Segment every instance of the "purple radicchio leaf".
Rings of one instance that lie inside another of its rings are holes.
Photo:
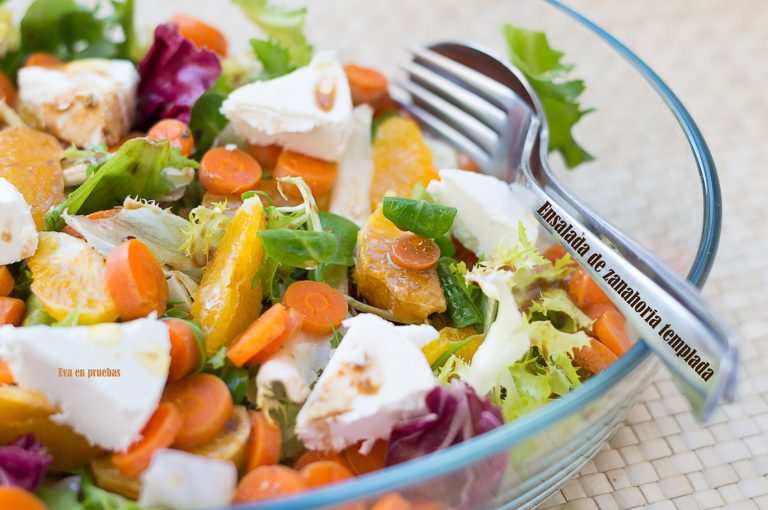
[[[190,121],[192,107],[201,96],[216,83],[222,71],[219,57],[213,52],[195,47],[193,43],[183,37],[174,24],[170,23],[156,26],[153,44],[139,65],[140,83],[138,88],[140,123],[146,128],[160,119],[173,118],[186,123]]]
[[[504,422],[499,408],[487,400],[478,396],[470,386],[455,379],[449,386],[437,386],[426,395],[426,404],[430,412],[423,416],[409,419],[396,424],[389,439],[386,466],[402,463],[462,442],[501,426]],[[492,498],[499,485],[509,458],[506,451],[477,462],[461,471],[447,475],[439,484],[432,484],[420,491],[417,496],[445,501],[451,508],[474,508]]]
[[[32,434],[22,435],[12,443],[4,446],[0,446],[0,486],[7,485],[15,486],[30,491],[34,491],[42,481],[52,460],[46,449],[41,443],[37,442]]]

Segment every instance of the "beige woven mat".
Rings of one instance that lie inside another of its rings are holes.
[[[718,167],[723,193],[724,220],[722,238],[714,267],[704,293],[739,330],[743,339],[739,402],[721,410],[707,427],[699,426],[688,411],[686,403],[662,369],[622,427],[603,450],[580,473],[542,506],[548,508],[608,510],[638,508],[671,509],[768,509],[768,291],[768,140],[768,3],[764,0],[651,0],[628,2],[601,0],[571,0],[567,3],[595,20],[634,50],[662,76],[687,106],[708,140]]]

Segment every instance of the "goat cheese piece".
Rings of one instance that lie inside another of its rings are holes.
[[[373,178],[374,168],[371,139],[371,128],[373,111],[370,106],[363,104],[354,109],[352,115],[352,132],[346,149],[338,164],[338,172],[329,208],[330,212],[347,218],[362,227],[371,214],[370,203],[370,191]]]
[[[237,481],[237,470],[233,462],[214,459],[172,449],[164,449],[155,453],[147,470],[141,475],[142,487],[138,503],[143,507],[158,506],[183,510],[190,510],[216,508],[223,508],[229,505],[235,492]]]
[[[271,80],[254,82],[240,87],[231,93],[221,107],[221,112],[232,124],[237,134],[253,144],[260,145],[278,144],[289,150],[327,161],[337,161],[344,152],[352,127],[351,115],[352,104],[349,86],[346,76],[334,52],[318,52],[309,64],[289,74]]]
[[[4,178],[0,178],[0,265],[10,264],[31,256],[36,252],[38,241],[37,229],[32,214],[31,208],[22,195],[14,185]]]
[[[103,143],[109,146],[117,143],[128,131],[133,123],[139,76],[133,64],[126,60],[96,59],[85,59],[71,62],[55,68],[47,68],[36,66],[22,68],[18,74],[19,96],[19,111],[23,118],[32,124],[51,133],[61,139],[81,147],[86,147]]]
[[[467,248],[479,255],[490,254],[502,243],[518,244],[518,225],[521,221],[529,240],[535,244],[538,232],[538,224],[533,215],[516,196],[507,183],[491,176],[455,169],[445,169],[439,171],[440,181],[431,181],[427,189],[437,203],[456,208],[458,212],[451,233]]]
[[[94,444],[110,450],[124,450],[136,439],[158,405],[166,381],[170,360],[170,345],[168,328],[162,321],[151,318],[117,324],[107,323],[90,326],[64,327],[37,326],[18,328],[11,326],[0,326],[0,356],[6,360],[19,386],[43,392],[62,411],[52,418],[60,423],[69,425],[85,436]]]
[[[338,451],[359,441],[365,441],[363,449],[377,439],[388,438],[394,425],[400,420],[425,412],[425,394],[435,386],[433,374],[425,357],[408,334],[389,322],[372,314],[361,314],[342,322],[348,330],[297,416],[296,433],[309,449]]]

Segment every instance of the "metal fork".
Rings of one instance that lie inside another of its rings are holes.
[[[520,71],[481,48],[451,41],[412,51],[413,59],[403,65],[409,79],[399,85],[410,95],[411,101],[401,104],[426,127],[471,157],[484,172],[508,181],[525,185],[524,200],[543,227],[560,241],[575,259],[602,288],[639,334],[643,342],[659,356],[673,374],[673,379],[689,401],[697,417],[705,421],[723,398],[729,401],[735,398],[738,351],[735,335],[693,287],[620,230],[593,212],[561,185],[547,162],[547,121],[538,98]],[[663,319],[654,326],[648,320],[650,311],[641,307],[638,300],[626,299],[603,278],[612,271]],[[562,238],[552,223],[553,215],[571,225],[591,248],[583,257]],[[589,256],[600,253],[604,265],[588,263]],[[707,364],[713,371],[708,377],[704,369]]]

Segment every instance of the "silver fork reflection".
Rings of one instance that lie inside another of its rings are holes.
[[[520,71],[481,48],[460,43],[446,42],[413,51],[413,58],[403,66],[409,79],[400,84],[412,99],[402,105],[424,125],[473,159],[484,172],[511,182],[521,183],[527,191],[525,199],[537,220],[556,238],[560,237],[551,223],[552,213],[572,226],[589,243],[590,251],[583,257],[566,242],[562,244],[609,296],[644,341],[662,360],[673,374],[673,379],[689,401],[698,419],[707,420],[722,398],[732,400],[735,394],[738,351],[734,334],[703,299],[695,288],[610,223],[594,213],[561,185],[548,165],[546,156],[547,122],[537,97]],[[640,313],[638,301],[627,301],[603,278],[610,269],[615,273],[664,319],[660,324],[650,324],[646,312]],[[598,252],[607,264],[599,271],[586,262],[587,255]],[[696,372],[706,363],[714,370],[710,376]]]

